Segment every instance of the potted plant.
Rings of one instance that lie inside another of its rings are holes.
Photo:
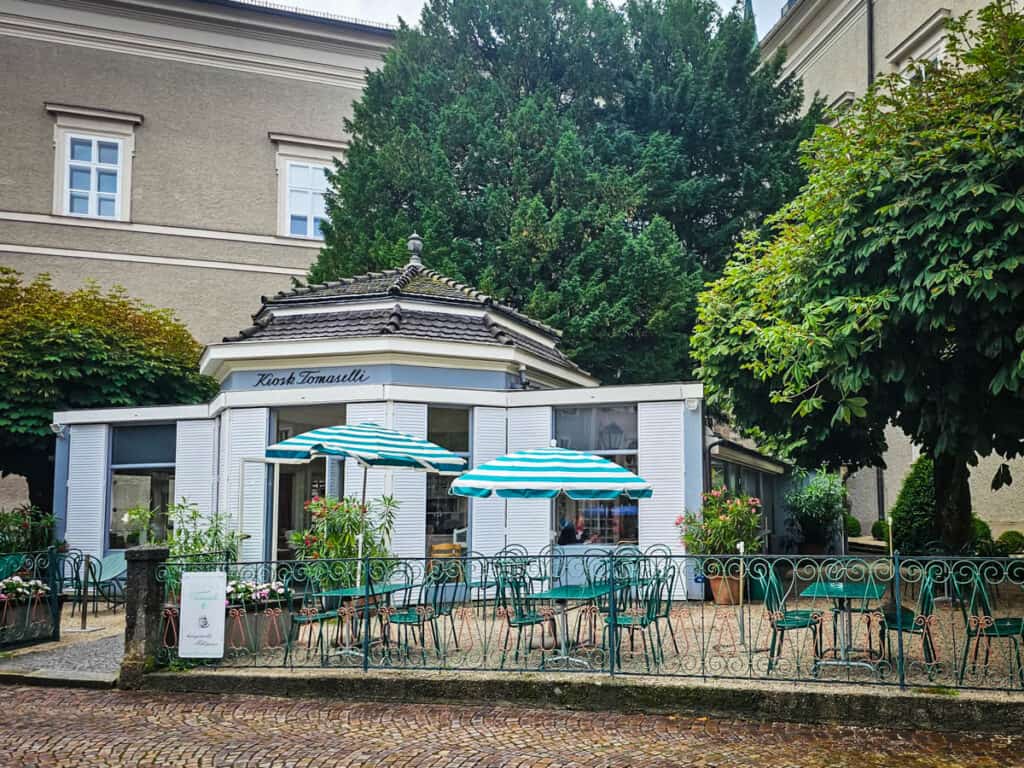
[[[791,515],[791,525],[799,542],[801,554],[824,554],[842,527],[847,507],[846,488],[837,474],[819,471],[809,477],[798,487],[788,493],[786,499]]]
[[[364,564],[359,558],[369,559],[373,578],[378,581],[387,577],[388,564],[391,559],[390,542],[398,501],[391,497],[384,497],[365,506],[355,498],[314,497],[304,505],[311,515],[311,527],[293,534],[292,542],[299,560],[305,561],[305,572],[322,588],[336,588],[354,586],[358,583],[357,572]]]
[[[702,493],[702,508],[700,514],[688,511],[675,520],[688,554],[731,557],[705,560],[704,575],[709,584],[716,604],[735,604],[739,599],[740,574],[740,561],[736,556],[739,544],[743,542],[745,554],[760,552],[762,544],[762,505],[760,499],[751,496],[734,494],[724,487]]]

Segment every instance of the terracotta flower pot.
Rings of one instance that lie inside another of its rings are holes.
[[[706,576],[710,585],[715,604],[720,605],[735,605],[739,603],[740,591],[740,579],[738,576],[726,575]]]

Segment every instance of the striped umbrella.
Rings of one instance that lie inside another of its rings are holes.
[[[575,500],[612,500],[623,494],[633,499],[652,497],[652,486],[642,478],[613,462],[596,455],[555,447],[519,451],[502,456],[475,468],[459,477],[452,485],[451,492],[458,495],[481,498],[495,493],[501,498],[553,498],[562,493]]]
[[[324,456],[334,456],[354,459],[364,467],[393,467],[418,469],[440,474],[457,475],[465,469],[466,463],[464,459],[432,442],[370,423],[328,427],[311,430],[270,446],[266,450],[266,459],[301,462]]]

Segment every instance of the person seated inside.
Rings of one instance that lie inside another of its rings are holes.
[[[596,542],[596,535],[590,535],[585,526],[585,516],[580,512],[575,519],[575,524],[566,522],[558,537],[557,544],[562,546]]]

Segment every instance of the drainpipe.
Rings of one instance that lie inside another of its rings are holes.
[[[874,12],[874,0],[865,0],[866,4],[867,46],[867,83],[869,87],[873,84],[875,77],[875,73]]]

